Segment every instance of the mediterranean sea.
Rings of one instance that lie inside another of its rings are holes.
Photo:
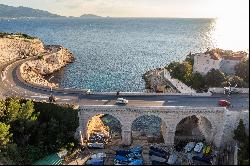
[[[160,18],[106,18],[84,19],[59,19],[4,19],[0,20],[0,31],[14,33],[18,32],[25,33],[38,37],[46,44],[56,44],[61,45],[67,48],[74,54],[76,58],[75,62],[69,65],[62,71],[55,73],[55,81],[59,83],[61,87],[70,88],[91,89],[98,92],[105,91],[144,91],[145,85],[142,75],[148,70],[165,66],[172,61],[179,61],[184,60],[187,54],[197,52],[202,52],[209,48],[219,47],[224,49],[223,47],[214,36],[216,29],[216,19],[190,19],[170,18],[166,19]]]

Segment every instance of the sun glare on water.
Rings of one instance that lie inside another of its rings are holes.
[[[217,3],[220,2],[218,5],[222,8],[216,12],[217,18],[212,24],[213,28],[212,27],[211,37],[215,47],[237,51],[245,51],[249,52],[249,14],[248,16],[249,11],[248,2],[244,0],[230,1],[232,2],[223,0],[218,0]]]

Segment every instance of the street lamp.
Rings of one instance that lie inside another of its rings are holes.
[[[48,81],[50,82],[51,79],[55,77],[53,76],[51,76]],[[52,86],[50,86],[50,90],[52,93]]]

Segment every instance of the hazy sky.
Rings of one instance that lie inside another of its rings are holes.
[[[0,4],[5,4],[13,6],[23,6],[30,7],[38,9],[46,10],[50,12],[55,13],[66,16],[79,16],[83,14],[95,14],[103,16],[122,17],[211,17],[248,17],[249,9],[249,0],[0,0]]]

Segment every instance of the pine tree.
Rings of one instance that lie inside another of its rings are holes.
[[[234,130],[234,135],[233,139],[239,141],[240,143],[244,142],[245,138],[246,138],[245,127],[242,119],[240,119],[239,124],[237,127],[238,128]]]

